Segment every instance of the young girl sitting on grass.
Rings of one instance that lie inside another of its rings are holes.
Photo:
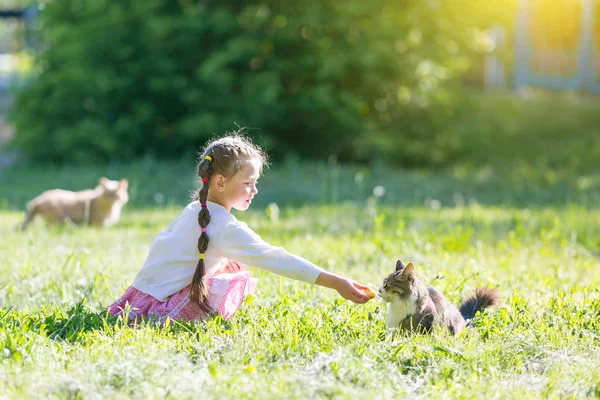
[[[349,279],[326,271],[303,258],[287,253],[284,249],[268,244],[244,223],[238,221],[229,211],[233,208],[244,211],[248,209],[254,196],[258,193],[256,185],[266,161],[266,154],[246,137],[236,134],[231,134],[208,143],[201,156],[198,168],[198,174],[203,183],[198,195],[198,200],[188,204],[178,217],[171,222],[165,230],[158,234],[152,243],[146,260],[133,282],[121,298],[107,308],[111,315],[123,313],[128,303],[130,307],[128,318],[132,320],[139,316],[155,317],[162,322],[168,317],[175,320],[195,320],[206,319],[214,311],[226,319],[230,319],[256,285],[256,279],[250,277],[243,265],[248,265],[290,278],[334,289],[344,298],[357,303],[365,303],[371,298],[364,291],[369,289]]]

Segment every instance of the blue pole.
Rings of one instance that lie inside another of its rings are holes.
[[[583,0],[582,5],[582,13],[580,39],[580,44],[577,58],[578,62],[577,67],[577,74],[572,87],[573,90],[584,90],[589,82],[590,74],[594,72],[591,63],[591,57],[593,53],[593,45],[592,41],[593,33],[593,0]]]
[[[530,72],[529,41],[527,33],[529,14],[529,0],[519,0],[518,5],[518,12],[516,28],[515,62],[515,70],[514,81],[515,89],[518,90],[523,86],[527,85]]]

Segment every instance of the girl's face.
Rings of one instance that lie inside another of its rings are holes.
[[[237,173],[231,177],[223,177],[221,181],[218,177],[215,183],[217,187],[219,204],[220,203],[229,211],[233,208],[244,211],[248,209],[254,196],[258,193],[256,185],[260,175],[260,160],[249,160],[243,168]]]

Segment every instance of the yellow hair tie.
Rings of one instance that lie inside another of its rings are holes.
[[[203,260],[205,258],[205,254],[204,253],[200,253],[199,256],[199,258]]]
[[[208,156],[203,157],[210,162],[212,162],[213,158],[212,160],[212,157],[207,155]]]

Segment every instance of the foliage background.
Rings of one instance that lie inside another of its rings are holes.
[[[348,1],[343,3],[300,1],[208,1],[128,0],[116,3],[106,0],[46,1],[39,15],[38,36],[42,38],[30,79],[16,94],[13,119],[17,134],[13,144],[34,160],[64,163],[131,159],[150,154],[159,158],[172,158],[191,153],[211,137],[242,125],[277,157],[292,153],[322,159],[332,155],[344,161],[363,161],[378,157],[406,166],[445,165],[459,157],[466,141],[452,127],[470,111],[469,101],[456,85],[472,64],[477,75],[476,57],[491,48],[483,29],[493,24],[510,25],[514,14],[514,1],[491,2],[458,0],[447,1]]]

